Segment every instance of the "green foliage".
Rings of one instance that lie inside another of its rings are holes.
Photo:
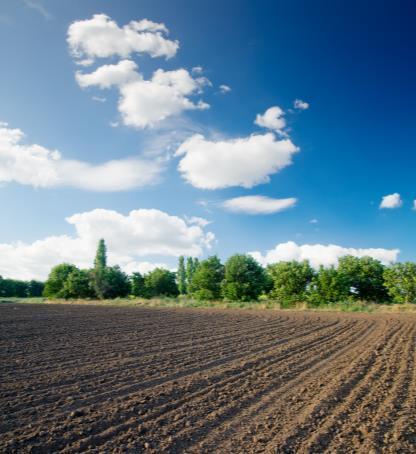
[[[100,239],[97,248],[97,250],[94,262],[94,269],[98,270],[102,270],[106,268],[107,266],[107,252],[105,243],[104,239]]]
[[[305,301],[306,299],[306,292],[308,284],[311,282],[314,272],[308,261],[296,262],[298,261],[292,261],[288,262],[281,262],[267,266],[267,272],[271,279],[272,283],[272,288],[270,292],[270,296],[276,299],[283,304],[288,304]]]
[[[91,271],[85,270],[75,269],[68,275],[64,283],[60,296],[66,298],[93,298],[96,296],[93,287],[91,279]]]
[[[161,268],[157,268],[152,271],[148,273],[144,276],[144,297],[150,298],[159,296],[176,297],[179,293],[178,286],[177,286],[175,273]]]
[[[325,268],[321,266],[318,272],[312,278],[308,291],[308,299],[311,304],[317,306],[317,305],[334,303],[348,300],[350,292],[349,278],[334,267]]]
[[[177,278],[178,288],[180,294],[183,295],[187,293],[187,279],[185,265],[185,260],[183,256],[180,256],[178,262]]]
[[[43,289],[43,283],[35,281],[25,281],[7,278],[5,279],[0,276],[0,296],[5,297],[16,297],[21,298],[28,297],[41,296]]]
[[[265,289],[267,281],[265,271],[251,256],[236,254],[229,258],[225,265],[225,275],[222,284],[222,294],[227,300],[236,301],[244,301],[257,300],[260,295]]]
[[[398,263],[386,268],[384,272],[384,282],[387,289],[388,293],[392,298],[394,303],[409,303],[416,304],[416,264],[411,262],[406,262],[404,263]]]
[[[51,298],[59,298],[64,297],[64,288],[65,282],[70,274],[77,269],[74,265],[65,263],[52,267],[52,269],[45,284],[43,292],[43,296]]]
[[[34,280],[32,280],[27,283],[27,297],[41,297],[43,293],[44,285],[44,284],[45,283]]]
[[[196,258],[188,257],[186,263],[186,274],[187,292],[191,291],[190,289],[192,286],[192,282],[194,274],[199,265],[199,260]]]
[[[145,284],[143,276],[138,272],[134,272],[136,273],[133,273],[130,279],[131,283],[131,292],[133,296],[140,297],[144,297],[145,295]]]
[[[93,288],[99,299],[110,299],[129,295],[131,288],[130,280],[127,274],[122,271],[119,266],[114,266],[112,267],[107,267],[103,269],[95,269],[91,272]]]
[[[224,277],[224,267],[217,256],[212,256],[201,262],[197,267],[193,275],[192,281],[190,285],[190,291],[195,298],[199,300],[208,300],[219,299],[221,296],[221,284]]]
[[[354,288],[353,295],[355,299],[380,303],[386,301],[388,297],[387,289],[384,285],[384,273],[385,267],[381,262],[368,256],[364,257],[344,256],[339,259],[338,271],[344,275],[348,279],[350,288]]]

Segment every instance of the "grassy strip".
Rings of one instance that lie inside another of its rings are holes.
[[[199,301],[188,298],[168,298],[148,299],[128,298],[109,300],[70,300],[39,298],[2,298],[0,303],[45,304],[65,304],[88,305],[117,306],[142,307],[179,308],[207,308],[230,309],[256,309],[310,311],[330,311],[375,313],[385,312],[389,313],[406,312],[416,312],[416,304],[380,304],[361,302],[344,302],[312,306],[305,303],[299,303],[288,306],[272,300],[266,300],[255,302],[208,301]]]

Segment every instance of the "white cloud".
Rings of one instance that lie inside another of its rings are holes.
[[[92,99],[94,101],[102,103],[106,102],[106,98],[103,97],[93,96]]]
[[[370,256],[387,264],[396,261],[400,251],[396,249],[368,248],[369,249],[355,248],[347,248],[331,244],[327,245],[317,244],[308,245],[310,244],[299,245],[291,241],[278,244],[275,248],[267,251],[264,255],[258,251],[248,253],[264,266],[268,264],[284,261],[297,260],[295,261],[309,260],[312,267],[317,268],[321,265],[326,266],[337,265],[339,258],[346,255],[352,255],[356,257]]]
[[[189,223],[187,224],[196,225],[197,225],[203,228],[212,223],[212,221],[210,221],[204,218],[195,216],[189,217],[185,216],[185,220]]]
[[[200,66],[197,66],[193,67],[191,71],[193,72],[191,73],[198,74],[202,74],[203,72],[203,68]]]
[[[176,152],[176,156],[182,156],[178,168],[184,179],[195,187],[203,189],[216,189],[237,186],[249,188],[262,183],[270,182],[270,176],[292,163],[292,155],[299,150],[289,139],[279,140],[270,132],[263,135],[252,135],[237,139],[213,141],[205,139],[202,135],[196,134],[183,142]]]
[[[146,261],[140,262],[142,261],[132,261],[123,267],[123,270],[128,274],[132,274],[135,272],[139,272],[142,276],[152,271],[157,268],[161,268],[173,271],[170,266],[169,266],[164,263],[154,263]]]
[[[6,183],[11,182],[45,188],[51,187],[66,186],[97,191],[116,191],[125,190],[152,184],[158,181],[163,168],[163,160],[147,160],[133,157],[110,161],[100,164],[91,164],[83,161],[63,159],[57,150],[51,150],[36,144],[27,145],[23,143],[24,135],[20,129],[12,129],[5,123],[0,123],[0,182]]]
[[[401,197],[399,193],[392,193],[394,194],[387,195],[383,197],[379,207],[381,209],[393,209],[401,207],[403,202],[402,203]]]
[[[150,80],[145,80],[137,70],[137,65],[129,60],[123,60],[113,65],[103,65],[90,74],[84,74],[78,70],[76,74],[76,79],[80,86],[84,88],[92,86],[97,86],[101,88],[109,88],[116,85],[120,93],[118,108],[125,125],[140,128],[151,127],[170,117],[178,115],[187,110],[203,110],[209,108],[209,105],[202,101],[194,102],[188,97],[201,93],[204,86],[209,85],[210,81],[203,77],[193,78],[186,69],[181,69],[170,71],[165,71],[161,69],[156,70]]]
[[[155,209],[145,209],[133,210],[127,216],[112,210],[96,209],[95,210],[76,214],[67,218],[67,222],[75,227],[76,234],[72,236],[64,235],[48,237],[29,244],[21,242],[10,244],[0,244],[0,275],[22,279],[44,279],[52,267],[63,262],[69,262],[81,267],[91,267],[98,240],[103,237],[108,245],[109,264],[118,264],[130,272],[140,268],[138,258],[149,256],[165,256],[176,257],[180,255],[199,256],[210,246],[215,237],[212,232],[206,232],[201,226],[193,225],[183,219]]]
[[[255,215],[260,214],[273,214],[290,208],[296,205],[297,200],[296,198],[276,199],[264,196],[256,195],[245,196],[229,199],[223,202],[222,207],[229,211],[237,213],[243,213]]]
[[[225,84],[222,84],[219,86],[220,92],[224,94],[229,92],[231,91],[231,87],[229,87],[229,86]]]
[[[416,200],[413,201],[413,205],[412,209],[415,210],[416,210]]]
[[[300,110],[307,110],[310,106],[308,102],[303,101],[299,99],[295,99],[294,103],[293,104],[294,108]]]
[[[170,58],[175,55],[179,47],[178,41],[173,41],[166,38],[168,31],[164,24],[156,23],[146,19],[139,21],[132,21],[120,28],[117,23],[104,14],[95,14],[91,19],[76,21],[71,24],[68,29],[67,41],[72,55],[84,64],[91,63],[97,58],[107,58],[116,55],[123,58],[129,57],[132,53],[147,54],[153,57],[163,57]]]
[[[104,65],[100,67],[92,73],[87,74],[77,71],[75,77],[78,84],[83,88],[93,86],[97,86],[103,89],[113,86],[118,86],[142,79],[141,75],[137,71],[137,64],[130,60],[122,60],[116,64]]]
[[[309,223],[313,224],[317,224],[319,222],[318,219],[314,218],[310,220]]]
[[[267,109],[263,115],[257,114],[256,118],[254,122],[257,126],[263,127],[267,129],[273,130],[279,134],[285,135],[284,129],[286,126],[286,122],[284,116],[284,112],[279,106],[274,106]]]

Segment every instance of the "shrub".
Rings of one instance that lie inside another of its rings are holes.
[[[222,293],[225,298],[232,301],[248,301],[257,300],[261,293],[265,290],[266,282],[266,275],[264,270],[256,261],[252,256],[236,254],[229,258],[225,265],[225,276],[222,285]]]

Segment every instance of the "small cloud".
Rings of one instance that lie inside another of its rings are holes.
[[[298,110],[307,110],[310,106],[311,105],[307,102],[303,101],[299,99],[295,99],[294,103],[293,104],[294,108]]]
[[[37,0],[24,0],[25,5],[29,8],[34,10],[43,16],[45,20],[50,20],[53,18],[52,16],[41,3]]]
[[[250,196],[246,196],[238,197],[226,200],[223,202],[222,207],[228,211],[253,215],[273,214],[293,207],[297,204],[297,198],[275,199],[269,197],[258,195],[252,195]]]
[[[200,66],[197,66],[192,68],[191,72],[195,74],[202,74],[203,70],[204,69]]]
[[[318,222],[319,221],[315,218],[312,219],[308,222],[312,224],[317,224]]]
[[[379,207],[381,209],[395,209],[401,207],[403,203],[401,197],[399,193],[392,193],[394,194],[387,195],[383,197]]]
[[[93,100],[97,102],[102,102],[100,103],[106,102],[106,98],[105,97],[93,96],[92,99]]]
[[[413,205],[412,209],[415,210],[416,210],[416,200],[413,201]]]
[[[117,121],[112,121],[109,123],[111,127],[115,128],[119,127],[119,122]]]
[[[274,131],[281,136],[285,136],[287,135],[284,129],[286,126],[286,121],[284,117],[285,113],[279,106],[272,106],[266,110],[264,114],[257,114],[256,118],[254,122],[257,125]]]
[[[184,216],[184,217],[186,221],[189,225],[195,225],[199,226],[203,228],[212,223],[212,221],[210,221],[204,218],[195,216],[190,217],[186,216]]]
[[[221,84],[219,87],[221,93],[224,94],[225,94],[231,91],[231,87],[227,86],[229,85]]]

